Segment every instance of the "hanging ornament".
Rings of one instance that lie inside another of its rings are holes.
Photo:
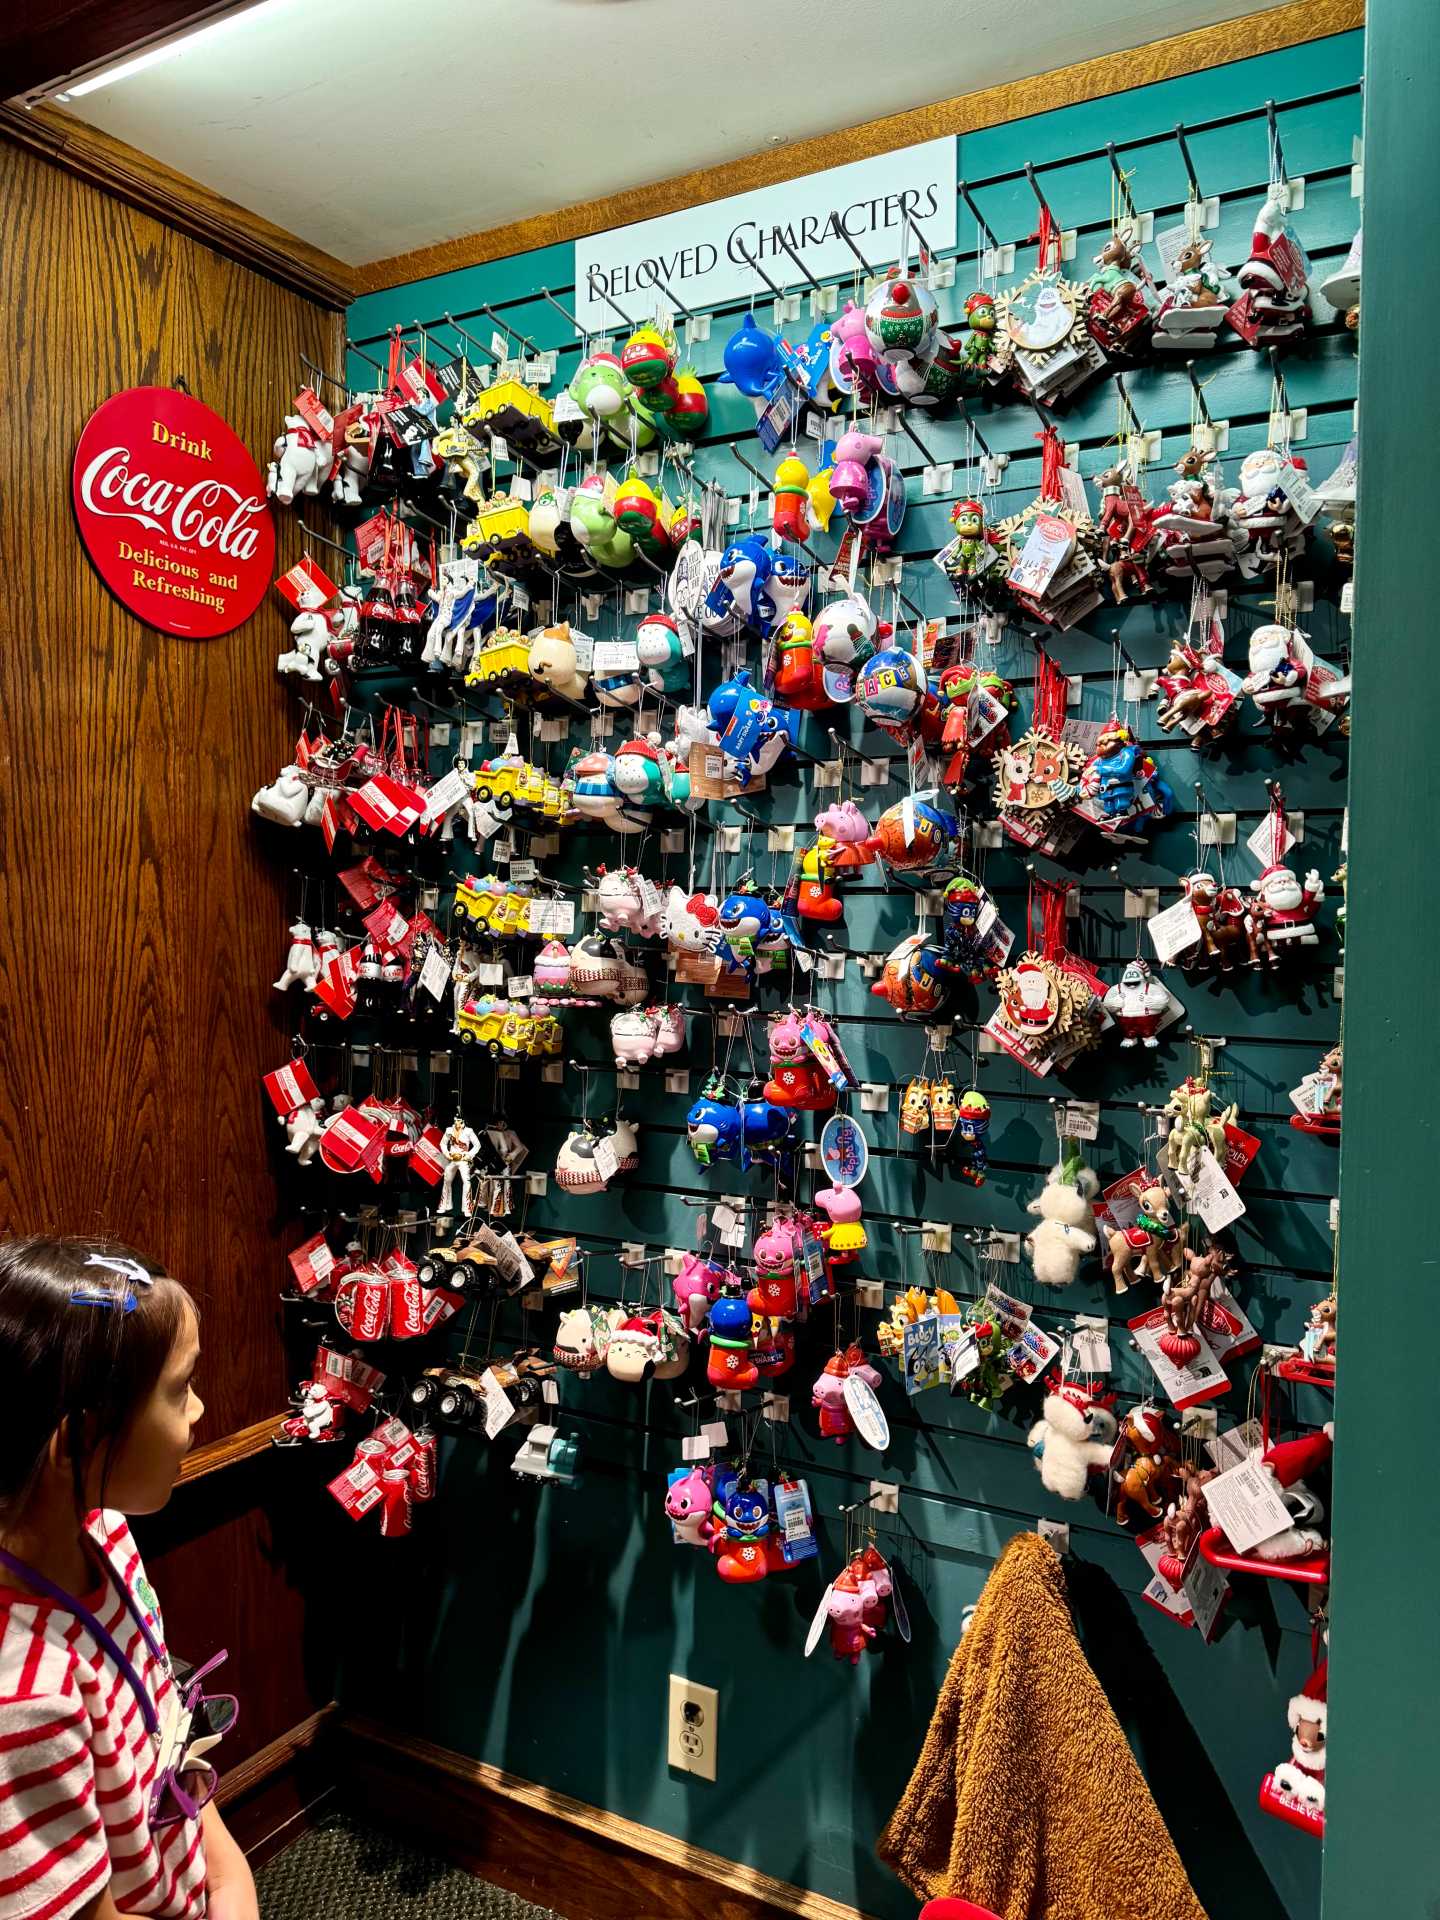
[[[1061,238],[1048,207],[1042,205],[1038,233],[1038,260],[1036,268],[1014,288],[998,297],[1000,349],[1008,369],[1023,392],[1048,405],[1073,392],[1091,375],[1104,369],[1105,355],[1083,321],[1089,299],[1089,283],[1072,283],[1060,273]]]
[[[1084,827],[1067,812],[1078,793],[1078,778],[1086,756],[1077,744],[1063,737],[1068,694],[1067,680],[1042,649],[1037,649],[1032,727],[1016,743],[1003,749],[997,757],[995,795],[1002,830],[1017,844],[1059,858],[1076,846]]]
[[[1098,1045],[1105,1021],[1102,1004],[1104,983],[1089,965],[1069,950],[1066,942],[1067,900],[1073,889],[1071,883],[1059,884],[1037,879],[1032,883],[1029,908],[1030,947],[1015,965],[1003,968],[995,980],[1000,1003],[984,1029],[1004,1050],[1040,1077],[1067,1066],[1076,1055]]]
[[[1077,781],[1079,796],[1073,804],[1073,813],[1108,834],[1134,831],[1137,826],[1147,827],[1175,812],[1175,795],[1152,757],[1141,748],[1131,727],[1116,716],[1102,727],[1095,746]]]

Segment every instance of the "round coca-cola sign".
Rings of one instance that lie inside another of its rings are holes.
[[[273,580],[275,535],[261,476],[246,446],[222,417],[181,390],[142,386],[111,396],[90,418],[80,436],[73,468],[73,499],[80,532],[91,559],[113,593],[142,620],[161,631],[193,638],[211,638],[231,631],[253,613]]]

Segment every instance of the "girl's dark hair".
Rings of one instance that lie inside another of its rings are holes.
[[[33,1236],[0,1243],[0,1399],[5,1437],[0,1453],[0,1528],[19,1524],[40,1480],[54,1436],[63,1429],[78,1516],[102,1498],[115,1452],[130,1419],[154,1389],[193,1301],[186,1289],[150,1260],[121,1243],[106,1239]],[[145,1285],[100,1262],[132,1262],[151,1278]],[[92,1484],[92,1469],[99,1462],[99,1485]]]

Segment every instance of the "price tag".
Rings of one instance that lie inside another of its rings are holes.
[[[530,999],[534,994],[533,977],[524,975],[510,976],[507,985],[507,992],[509,997],[513,999]]]
[[[1108,1338],[1108,1322],[1095,1316],[1077,1316],[1072,1342],[1073,1362],[1077,1370],[1088,1373],[1109,1373],[1111,1366],[1111,1354]]]
[[[1247,838],[1245,845],[1262,868],[1267,867],[1274,861],[1281,860],[1297,842],[1287,823],[1268,813]]]
[[[703,1424],[700,1431],[702,1437],[708,1440],[713,1449],[726,1449],[729,1444],[729,1434],[727,1424],[723,1419]]]
[[[1163,965],[1198,944],[1201,938],[1200,924],[1189,899],[1182,900],[1149,919],[1146,926],[1158,959]]]
[[[1241,1554],[1291,1527],[1291,1515],[1281,1498],[1273,1475],[1253,1458],[1223,1471],[1204,1488],[1206,1504],[1212,1521],[1221,1527],[1234,1550]]]
[[[698,1461],[708,1459],[712,1451],[710,1442],[703,1432],[695,1435],[684,1437],[682,1441],[682,1459],[689,1461]]]
[[[597,1143],[594,1151],[593,1162],[596,1172],[607,1182],[615,1176],[619,1165],[618,1156],[613,1142],[607,1138],[602,1138]]]
[[[420,978],[420,986],[437,1001],[442,998],[451,979],[451,969],[444,949],[432,948],[428,954]]]
[[[510,1423],[515,1412],[495,1371],[492,1367],[486,1371],[482,1383],[485,1389],[485,1430],[487,1437],[492,1439]]]
[[[1059,1131],[1062,1137],[1091,1141],[1098,1137],[1099,1127],[1099,1103],[1067,1101],[1059,1111]]]
[[[536,861],[532,859],[516,859],[511,862],[510,876],[511,882],[531,881],[536,878],[538,870]]]
[[[1210,1232],[1218,1232],[1245,1214],[1246,1207],[1209,1148],[1201,1153],[1199,1169],[1189,1198]]]
[[[441,777],[427,793],[422,819],[428,822],[438,818],[464,799],[471,789],[470,775],[458,769],[453,769]]]

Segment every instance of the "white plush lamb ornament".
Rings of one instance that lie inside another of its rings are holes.
[[[290,505],[299,494],[316,495],[330,474],[333,461],[333,447],[330,441],[321,439],[300,416],[285,416],[285,432],[274,443],[274,456],[267,473],[267,493],[283,505]]]
[[[1106,1405],[1078,1382],[1064,1382],[1048,1391],[1041,1418],[1030,1431],[1027,1441],[1046,1489],[1064,1499],[1077,1501],[1085,1496],[1089,1472],[1108,1469],[1117,1432],[1116,1421]]]
[[[1026,1237],[1025,1246],[1039,1283],[1059,1288],[1075,1282],[1082,1259],[1097,1248],[1092,1203],[1099,1186],[1095,1174],[1076,1159],[1063,1160],[1048,1172],[1044,1188],[1029,1204],[1027,1211],[1040,1217],[1041,1224]]]

